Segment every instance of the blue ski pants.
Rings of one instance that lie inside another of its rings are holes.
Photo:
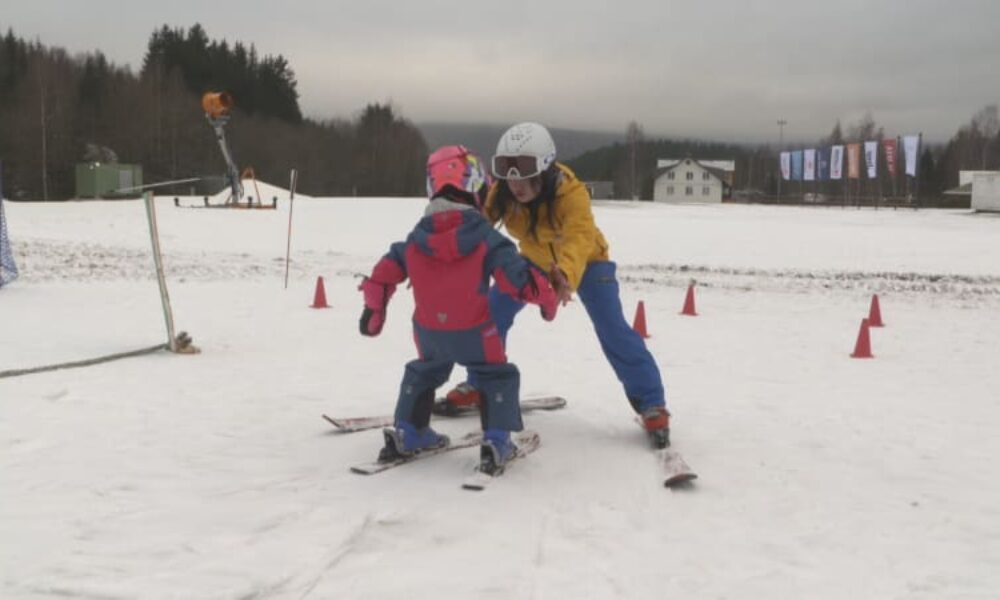
[[[430,330],[414,323],[414,336],[420,358],[407,363],[401,384],[394,417],[396,421],[406,421],[421,429],[429,425],[436,389],[448,381],[455,363],[463,365],[476,378],[482,398],[481,410],[482,429],[495,429],[518,432],[523,429],[519,400],[520,375],[516,366],[507,362],[498,330],[492,321],[475,328],[455,331]]]
[[[616,276],[616,264],[612,261],[599,261],[588,264],[576,293],[584,306],[592,323],[602,349],[624,389],[626,397],[635,411],[640,413],[652,407],[666,406],[665,392],[659,368],[640,335],[626,321],[621,303],[619,286]],[[489,305],[491,314],[505,344],[507,335],[517,314],[525,304],[501,292],[494,285],[489,292]],[[468,376],[469,384],[480,390],[480,383],[476,373],[470,370]]]

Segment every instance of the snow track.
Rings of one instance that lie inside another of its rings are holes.
[[[692,280],[702,287],[732,290],[804,293],[858,292],[886,294],[927,295],[970,301],[1000,301],[1000,276],[910,272],[776,269],[762,269],[683,264],[640,264],[620,263],[618,270],[619,281],[640,289],[654,287],[685,288]],[[17,257],[22,271],[34,281],[87,281],[152,280],[149,251],[101,244],[29,239],[18,242]],[[284,258],[279,256],[269,258],[249,253],[191,251],[173,250],[164,254],[167,276],[177,281],[218,281],[278,278],[284,274]],[[293,277],[305,277],[317,273],[325,273],[329,276],[353,277],[367,268],[368,258],[333,251],[321,252],[307,250],[297,253],[292,264]]]
[[[475,449],[451,453],[370,478],[352,475],[348,467],[377,455],[380,433],[333,434],[319,416],[390,413],[405,363],[414,357],[409,290],[396,291],[382,336],[373,340],[357,334],[361,300],[353,273],[364,272],[415,223],[425,203],[419,199],[296,199],[291,281],[283,289],[286,207],[273,211],[178,210],[166,199],[158,213],[175,320],[203,351],[195,357],[159,353],[91,367],[0,379],[0,598],[55,598],[359,599],[438,598],[808,598],[993,599],[1000,588],[1000,488],[995,473],[999,453],[1000,221],[946,211],[870,211],[728,206],[598,205],[594,210],[618,263],[625,311],[645,301],[651,351],[661,367],[673,417],[672,441],[700,475],[695,487],[677,494],[663,488],[655,462],[580,302],[571,302],[548,324],[530,309],[520,314],[507,347],[521,374],[522,394],[566,396],[566,410],[526,413],[525,426],[540,433],[545,445],[485,494],[463,492],[458,485],[478,462]],[[11,203],[5,206],[21,277],[0,292],[0,370],[77,359],[161,342],[163,326],[142,206],[130,202]],[[848,358],[873,291],[879,293],[886,327],[871,331],[874,360]],[[317,275],[327,276],[328,310],[308,309]],[[686,286],[696,279],[699,317],[679,316]],[[470,422],[437,419],[441,432],[460,437]]]
[[[876,272],[820,270],[816,271],[776,270],[667,264],[626,265],[619,265],[619,280],[639,286],[656,286],[685,287],[693,280],[700,286],[745,291],[764,291],[805,293],[830,292],[862,292],[945,296],[964,300],[985,299],[1000,299],[1000,277],[988,275],[981,276],[908,272]]]

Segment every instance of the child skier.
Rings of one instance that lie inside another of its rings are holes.
[[[399,392],[393,427],[384,429],[385,445],[378,457],[383,462],[428,449],[446,446],[450,440],[428,426],[437,388],[447,382],[455,363],[465,366],[476,376],[482,399],[481,418],[483,433],[480,470],[490,474],[498,472],[517,451],[509,433],[523,429],[519,403],[519,371],[506,358],[504,343],[490,312],[487,296],[492,276],[497,290],[519,301],[538,304],[544,320],[555,319],[559,299],[545,275],[519,255],[513,243],[494,229],[480,213],[490,181],[481,161],[463,146],[444,146],[430,155],[427,165],[427,188],[430,201],[421,220],[403,242],[395,242],[361,285],[365,306],[359,323],[362,335],[377,336],[383,328],[388,303],[398,284],[410,278],[415,302],[413,329],[419,358],[406,364]]]

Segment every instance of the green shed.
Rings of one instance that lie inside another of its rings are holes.
[[[76,198],[112,198],[137,197],[142,194],[137,190],[116,193],[114,191],[142,186],[142,167],[138,165],[115,163],[80,163],[75,166]]]

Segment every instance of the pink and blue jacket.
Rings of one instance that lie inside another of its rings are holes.
[[[495,280],[499,290],[521,301],[540,305],[546,318],[554,317],[557,305],[557,297],[546,276],[521,256],[512,242],[493,228],[488,221],[472,207],[439,197],[431,200],[424,216],[403,242],[392,243],[389,251],[375,266],[369,279],[383,285],[386,291],[386,304],[394,288],[408,278],[411,282],[415,301],[414,323],[425,329],[439,331],[459,331],[477,328],[491,320],[487,297],[491,278]]]

